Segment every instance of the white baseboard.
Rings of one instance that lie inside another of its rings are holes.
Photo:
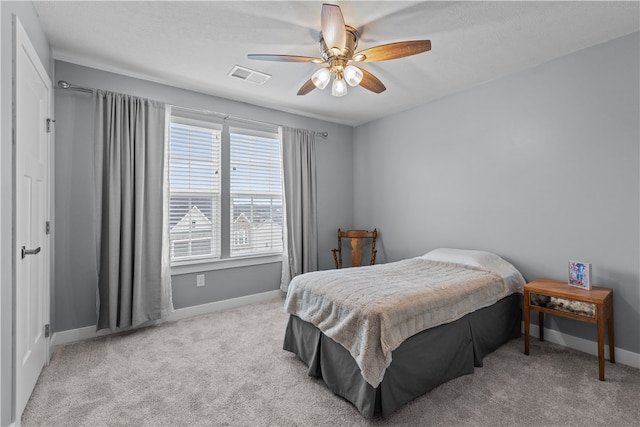
[[[173,321],[224,310],[267,301],[284,295],[279,289],[267,292],[256,294],[174,310],[168,317],[154,323],[160,323],[166,321]],[[595,342],[545,328],[545,340],[557,344],[597,356],[597,346]],[[51,341],[51,347],[87,339],[108,335],[113,333],[107,329],[96,331],[96,326],[87,327],[53,333]],[[640,354],[616,347],[615,352],[616,362],[640,369]],[[539,338],[539,326],[531,324],[530,329],[530,336]],[[608,360],[608,345],[605,345],[605,356]],[[524,322],[521,329],[524,330]]]
[[[268,301],[283,296],[283,292],[279,290],[274,290],[267,292],[219,301],[175,310],[167,317],[166,321],[173,321],[200,315],[234,308],[247,305]]]
[[[571,348],[589,354],[597,356],[597,343],[592,341],[566,334],[553,330],[544,328],[544,339],[549,342]],[[629,366],[640,369],[640,354],[615,347],[615,357],[616,363],[620,363]],[[531,337],[539,338],[539,326],[530,324],[530,333]],[[609,360],[609,346],[605,345],[604,351],[606,360]],[[524,321],[522,324],[522,331],[524,331]]]
[[[282,290],[274,290],[267,292],[229,299],[175,310],[164,319],[149,324],[156,324],[168,321],[173,321],[238,307],[268,301],[283,296]],[[109,329],[104,329],[96,331],[96,325],[53,333],[51,341],[51,348],[56,346],[78,341],[89,339],[112,334]],[[122,332],[131,328],[125,328],[116,332]]]

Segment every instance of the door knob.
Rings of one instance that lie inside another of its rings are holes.
[[[21,252],[21,256],[23,260],[26,256],[27,255],[33,255],[38,254],[41,250],[40,246],[34,249],[26,249],[26,247],[24,246],[22,246]]]

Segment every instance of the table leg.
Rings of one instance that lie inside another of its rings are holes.
[[[608,327],[609,349],[609,359],[611,363],[615,363],[615,355],[614,332],[614,324],[613,311],[611,308],[610,313],[610,317],[608,320]]]
[[[599,317],[597,323],[597,349],[598,355],[599,377],[600,382],[605,380],[604,371],[605,368],[604,363],[604,319],[601,317]]]
[[[544,340],[544,314],[543,312],[539,312],[538,314],[539,332],[539,341],[543,342]]]
[[[529,355],[529,349],[530,341],[529,343],[530,335],[530,310],[527,304],[525,304],[523,316],[524,324],[524,353],[525,355]]]

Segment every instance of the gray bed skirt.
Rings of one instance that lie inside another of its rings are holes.
[[[378,387],[374,388],[364,380],[355,361],[345,348],[326,336],[312,324],[291,315],[285,332],[284,349],[294,353],[307,364],[309,376],[321,377],[331,391],[351,402],[364,416],[389,415],[411,400],[450,380],[473,372],[475,367],[481,367],[483,358],[509,340],[521,335],[521,294],[513,294],[490,306],[471,313],[458,320],[423,331],[405,340],[392,354],[392,362],[385,372],[384,378]]]

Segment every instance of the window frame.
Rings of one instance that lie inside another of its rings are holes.
[[[279,145],[277,155],[279,159],[279,165],[275,165],[270,161],[255,161],[253,165],[264,168],[259,173],[273,168],[277,168],[276,172],[279,176],[279,191],[238,189],[232,190],[230,181],[228,199],[230,203],[234,199],[270,199],[270,211],[272,219],[273,217],[273,198],[279,199],[282,219],[283,223],[281,227],[284,238],[284,198],[283,181],[282,140],[280,129],[270,132],[266,132],[262,130],[258,130],[250,126],[241,126],[233,124],[228,127],[229,133],[229,148],[231,151],[232,138],[232,134],[238,135],[240,139],[251,138],[259,138],[263,140],[278,140]],[[248,256],[255,256],[277,254],[283,255],[284,247],[283,243],[280,251],[274,250],[259,251],[252,254],[234,254],[232,245],[235,237],[230,234],[230,239],[229,258],[240,258]],[[231,159],[231,154],[229,154],[229,163],[228,171],[231,179],[232,170]],[[233,226],[234,222],[230,217],[230,233],[234,233]],[[247,165],[247,163],[235,161],[234,165],[238,166]],[[244,150],[240,149],[239,154]],[[242,184],[242,179],[238,182]],[[252,201],[251,206],[255,206]]]
[[[219,141],[218,154],[218,163],[219,173],[222,173],[222,140],[223,128],[221,123],[176,115],[169,111],[166,117],[166,160],[165,177],[167,180],[167,197],[169,198],[167,210],[167,215],[170,215],[171,209],[171,194],[184,193],[185,196],[190,196],[196,192],[183,191],[179,189],[172,191],[170,179],[171,159],[171,128],[172,124],[199,129],[208,129],[218,134]],[[212,229],[211,241],[214,242],[217,238],[220,243],[221,241],[222,232],[220,219],[222,206],[222,180],[218,178],[218,191],[202,191],[203,196],[217,198],[217,203],[213,201],[212,210],[214,205],[218,209],[217,218],[218,222],[217,226]],[[221,245],[217,242],[217,254],[197,256],[185,259],[173,259],[171,256],[173,246],[170,242],[169,252],[171,267],[189,264],[194,262],[209,261],[220,258],[222,251]],[[171,219],[169,216],[169,225]],[[192,239],[186,239],[188,242]],[[169,229],[169,236],[171,236]]]
[[[234,238],[232,231],[230,206],[233,195],[230,189],[230,128],[242,129],[245,134],[255,133],[255,136],[265,136],[272,138],[277,135],[281,145],[282,134],[279,127],[273,126],[273,131],[268,133],[252,130],[252,125],[239,122],[231,124],[227,121],[209,114],[196,112],[192,113],[168,107],[166,117],[166,166],[165,171],[167,182],[167,198],[171,193],[169,180],[170,152],[170,128],[172,123],[190,126],[208,128],[220,131],[220,212],[218,230],[220,253],[218,258],[206,256],[188,259],[170,259],[172,274],[184,274],[223,269],[266,264],[281,262],[284,252],[284,243],[282,252],[269,252],[253,254],[239,254],[231,255],[231,245]],[[282,184],[282,155],[280,150],[280,156],[281,186]],[[280,194],[282,201],[284,198],[284,188]],[[169,252],[173,248],[169,247]]]

